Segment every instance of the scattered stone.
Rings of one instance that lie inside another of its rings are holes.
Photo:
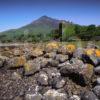
[[[54,90],[50,89],[52,90],[48,90],[44,95],[44,96],[43,100],[68,100],[67,95],[63,93],[59,93],[58,91]]]
[[[93,90],[93,91],[98,98],[100,99],[100,86],[98,85],[94,87]]]

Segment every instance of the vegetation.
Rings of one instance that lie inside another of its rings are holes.
[[[74,41],[78,39],[85,41],[90,40],[100,40],[100,26],[91,25],[87,26],[83,26],[71,23],[71,22],[64,21],[53,19],[49,17],[45,16],[42,17],[35,21],[30,24],[18,29],[11,30],[0,33],[0,41],[4,43],[5,42],[38,42],[42,41],[44,42],[52,40],[63,41]]]

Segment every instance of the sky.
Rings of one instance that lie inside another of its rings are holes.
[[[82,25],[89,25],[91,24],[100,25],[100,0],[0,0],[0,32],[3,31],[11,29],[15,29],[21,27],[30,23],[35,20],[44,15],[46,15],[53,18],[59,19],[63,19],[68,21],[72,21],[74,23]]]

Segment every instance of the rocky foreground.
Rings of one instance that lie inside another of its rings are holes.
[[[0,100],[100,100],[100,49],[99,47],[92,44],[88,44],[86,48],[77,47],[74,45],[70,44],[66,45],[62,45],[59,43],[53,42],[55,43],[49,43],[45,45],[34,45],[14,46],[10,46],[6,47],[4,46],[0,48]]]

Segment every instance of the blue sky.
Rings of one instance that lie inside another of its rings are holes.
[[[18,28],[25,25],[30,23],[35,20],[44,15],[48,15],[47,16],[59,19],[63,19],[74,22],[75,23],[83,25],[87,25],[91,24],[100,25],[100,0],[0,0],[0,31],[5,31],[5,30]]]

